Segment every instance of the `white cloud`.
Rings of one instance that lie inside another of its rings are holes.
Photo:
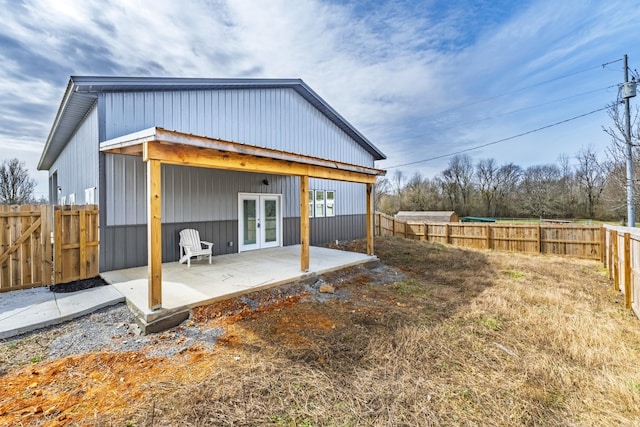
[[[301,77],[390,157],[382,166],[404,163],[495,140],[582,113],[611,100],[613,94],[605,92],[520,113],[489,119],[502,113],[619,82],[622,72],[594,71],[486,102],[475,102],[615,59],[626,53],[640,62],[634,39],[640,13],[631,1],[598,2],[534,0],[519,9],[509,3],[468,8],[445,2],[370,4],[320,1],[248,0],[174,2],[170,0],[140,1],[114,0],[108,3],[96,1],[27,0],[20,4],[0,0],[4,18],[0,33],[0,94],[0,117],[12,125],[12,130],[0,130],[0,144],[5,147],[28,146],[25,152],[4,152],[3,156],[38,152],[44,143],[70,74],[166,75],[200,77]],[[503,161],[547,163],[555,160],[558,145],[551,130],[508,145],[497,145],[476,154]],[[567,152],[576,153],[585,138],[604,144],[605,135],[598,135],[600,123],[577,121],[568,130],[557,133],[567,142]],[[447,159],[410,168],[428,174],[442,169]],[[35,171],[37,158],[29,160],[29,169]],[[22,139],[14,137],[16,132],[26,132]]]

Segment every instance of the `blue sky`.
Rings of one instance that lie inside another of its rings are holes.
[[[630,69],[640,68],[638,37],[640,10],[635,1],[537,0],[514,1],[466,0],[407,1],[263,0],[152,0],[130,1],[0,0],[0,62],[0,159],[21,158],[38,182],[37,196],[46,195],[46,174],[35,169],[70,75],[301,78],[389,157],[379,167],[432,177],[447,166],[449,157],[398,168],[394,166],[445,155],[505,138],[599,109],[614,101],[623,78],[621,57],[628,53]],[[556,162],[560,155],[574,156],[582,147],[591,146],[603,154],[610,141],[601,128],[611,122],[604,111],[557,126],[467,153],[475,160],[494,157],[500,164],[510,162],[523,166]]]

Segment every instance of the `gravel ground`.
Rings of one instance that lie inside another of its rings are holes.
[[[105,308],[89,315],[70,322],[68,332],[56,338],[49,343],[47,350],[47,358],[59,358],[97,351],[109,351],[118,352],[143,350],[149,357],[170,357],[181,352],[194,345],[200,345],[210,347],[214,345],[217,338],[225,332],[219,328],[205,328],[197,326],[192,322],[188,321],[179,326],[160,334],[141,335],[140,329],[136,323],[134,315],[125,304],[119,304],[114,306]]]
[[[188,320],[170,330],[156,334],[142,335],[133,315],[124,302],[59,325],[53,326],[4,340],[0,340],[0,376],[14,367],[39,360],[53,360],[69,356],[101,351],[114,352],[141,351],[150,357],[171,357],[193,347],[212,348],[215,344],[217,339],[225,333],[223,329]],[[340,285],[358,275],[367,274],[369,285],[374,285],[402,279],[402,275],[381,263],[371,265],[359,266],[322,276],[303,280],[289,284],[245,295],[229,301],[224,314],[229,315],[257,309],[299,294],[316,302],[325,302],[331,299],[349,298],[349,292]],[[329,285],[333,288],[329,293],[320,289],[324,285]]]

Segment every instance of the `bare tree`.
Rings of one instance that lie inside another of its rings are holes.
[[[440,182],[443,192],[449,200],[451,208],[463,216],[469,213],[471,198],[473,194],[473,182],[474,168],[471,159],[468,155],[455,155],[449,163],[449,167],[442,172]]]
[[[427,178],[422,177],[420,173],[416,172],[409,180],[405,187],[403,200],[401,202],[401,210],[408,210],[423,211],[436,209],[439,204],[440,197],[437,184],[431,181]]]
[[[386,177],[378,177],[375,187],[375,203],[376,209],[380,209],[381,204],[382,204],[384,199],[389,197],[391,190],[391,185],[389,181]]]
[[[501,166],[496,173],[497,177],[497,188],[495,196],[495,205],[496,215],[504,217],[513,215],[516,212],[518,187],[522,174],[523,173],[521,167],[513,163],[509,163]]]
[[[0,204],[23,204],[31,202],[33,198],[33,193],[35,186],[35,180],[29,177],[25,164],[16,158],[4,161],[0,167]]]
[[[523,213],[542,218],[546,216],[557,214],[558,200],[558,184],[561,174],[559,167],[553,164],[545,165],[531,166],[525,170],[521,184],[521,192]]]
[[[560,177],[558,183],[558,214],[564,217],[571,218],[575,217],[578,212],[579,198],[574,169],[571,165],[570,158],[567,154],[561,154],[558,158],[558,165],[560,173]]]
[[[486,216],[491,216],[495,215],[495,209],[494,202],[498,188],[498,169],[494,159],[485,159],[479,161],[476,165],[476,174],[479,192],[483,202]]]
[[[593,219],[595,216],[595,210],[600,200],[600,196],[605,188],[608,172],[608,168],[606,162],[599,162],[593,147],[589,146],[580,150],[577,156],[578,165],[575,168],[575,175],[584,198],[583,202],[588,218]]]
[[[621,108],[622,103],[612,103],[607,110],[608,114],[612,121],[611,126],[603,127],[603,131],[611,137],[611,144],[607,150],[607,155],[610,167],[606,190],[603,194],[606,204],[609,208],[609,211],[615,214],[625,216],[624,209],[626,205],[626,187],[627,183],[626,174],[626,134],[624,116],[624,109]],[[633,167],[635,171],[639,171],[640,163],[640,120],[640,110],[637,106],[631,117],[631,136]],[[635,194],[638,195],[640,190],[640,180],[636,179],[633,185]]]

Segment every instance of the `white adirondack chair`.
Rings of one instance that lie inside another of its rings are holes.
[[[205,241],[201,241],[200,238],[199,231],[194,229],[183,229],[180,233],[180,240],[179,244],[180,250],[180,258],[179,262],[182,263],[187,262],[189,269],[191,264],[191,258],[195,256],[199,257],[205,255],[209,255],[209,264],[211,264],[213,243]]]

